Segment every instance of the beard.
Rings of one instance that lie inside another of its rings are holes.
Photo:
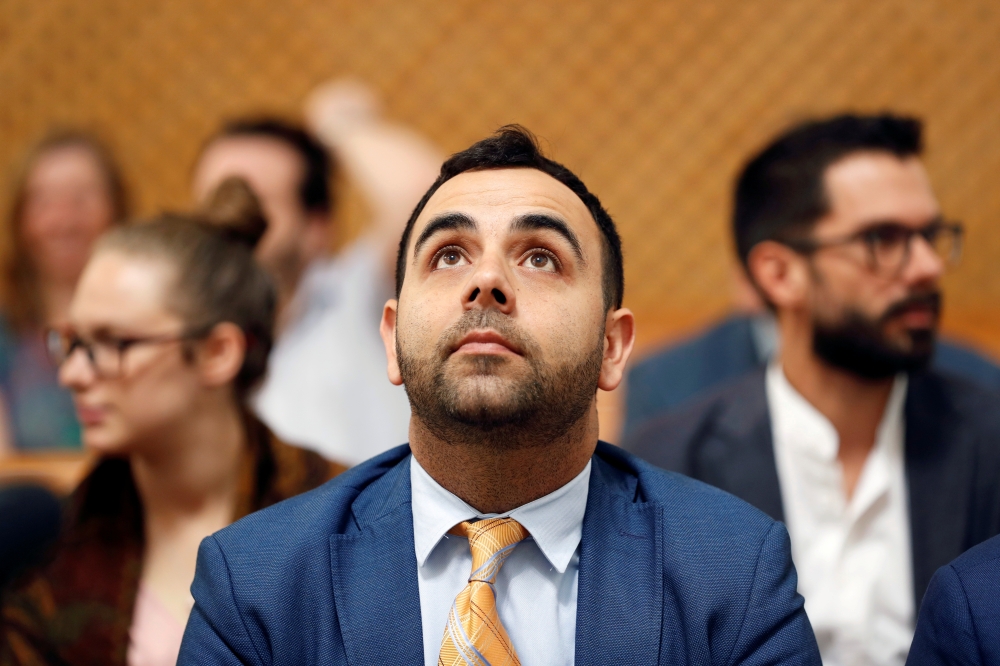
[[[413,412],[433,435],[446,442],[475,444],[504,449],[548,444],[564,436],[585,417],[595,397],[603,358],[603,330],[597,344],[585,350],[576,358],[560,364],[546,363],[536,342],[520,330],[509,317],[495,310],[469,310],[445,332],[429,358],[416,358],[397,338],[396,349],[400,372]],[[469,332],[478,329],[493,329],[522,354],[521,358],[504,355],[453,355],[458,343]]]
[[[885,379],[901,372],[910,372],[926,368],[933,356],[936,337],[936,327],[906,331],[909,345],[901,345],[888,339],[883,330],[888,321],[914,306],[925,306],[932,310],[936,318],[940,312],[941,302],[940,292],[908,297],[892,305],[879,317],[872,319],[855,310],[848,310],[840,321],[831,323],[814,320],[813,349],[818,356],[830,365],[843,369],[866,379]]]

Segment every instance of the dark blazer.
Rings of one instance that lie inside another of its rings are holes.
[[[594,456],[580,551],[575,664],[820,664],[818,650],[799,595],[785,528],[736,498],[694,481],[656,469],[613,446],[600,443]],[[315,491],[250,516],[206,539],[201,545],[193,591],[196,601],[181,648],[179,664],[423,664],[422,630],[411,507],[409,448],[405,444],[358,466]]]
[[[1000,532],[1000,396],[959,378],[932,371],[911,374],[904,408],[905,430],[905,470],[908,484],[914,591],[917,608],[934,572],[969,548]],[[765,386],[765,370],[761,368],[722,386],[690,406],[650,423],[627,439],[623,447],[654,464],[699,479],[742,498],[775,519],[784,520]]]
[[[915,665],[961,665],[1000,664],[1000,537],[995,537],[969,550],[955,561],[938,570],[932,579],[919,615],[907,663]]]
[[[734,379],[766,363],[767,358],[760,355],[754,340],[752,317],[734,314],[693,337],[663,349],[634,364],[627,376],[625,435],[630,435],[648,422],[684,404],[723,382]],[[949,340],[939,340],[933,362],[934,368],[966,378],[986,388],[1000,391],[1000,367],[980,354]]]

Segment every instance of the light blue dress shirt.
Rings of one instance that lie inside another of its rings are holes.
[[[532,535],[517,546],[502,566],[495,583],[499,615],[523,666],[569,666],[574,663],[579,561],[579,550],[592,466],[589,461],[583,471],[567,484],[552,493],[504,514],[518,521]],[[436,482],[411,455],[410,464],[414,540],[417,562],[425,665],[436,666],[450,607],[467,582],[473,565],[467,538],[446,534],[452,527],[466,520],[498,517],[498,514],[481,514]]]

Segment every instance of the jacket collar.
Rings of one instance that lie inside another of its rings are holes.
[[[637,478],[626,454],[611,445],[599,443],[593,459],[581,546],[577,610],[576,664],[612,664],[628,653],[636,663],[657,663],[660,645],[648,637],[660,635],[662,620],[662,505],[637,501]],[[385,472],[360,492],[353,505],[354,528],[330,538],[334,599],[349,663],[423,663],[422,629],[411,504],[409,447],[399,447],[372,461]]]
[[[904,411],[905,429],[904,461],[908,486],[914,592],[918,609],[933,573],[976,543],[974,520],[977,506],[974,499],[977,462],[974,457],[978,444],[975,430],[966,425],[956,408],[953,395],[939,375],[931,371],[911,374]]]
[[[638,479],[626,454],[616,447],[600,441],[594,456],[586,511],[584,520],[579,567],[575,661],[576,665],[618,663],[627,654],[631,663],[659,663],[660,642],[649,638],[661,636],[663,609],[662,505],[638,501]]]
[[[784,521],[779,481],[773,447],[773,439],[766,393],[765,367],[761,367],[748,374],[726,389],[728,399],[718,400],[713,424],[717,437],[707,438],[708,444],[696,450],[688,466],[694,477],[727,491],[750,503],[776,520]]]
[[[401,446],[373,460],[376,470],[385,469],[384,473],[361,491],[352,506],[354,528],[330,538],[331,568],[334,599],[348,664],[419,664],[423,662],[422,627],[412,520],[409,446]]]

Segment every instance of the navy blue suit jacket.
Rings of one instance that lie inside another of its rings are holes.
[[[627,437],[650,421],[702,394],[710,388],[742,375],[767,362],[760,355],[754,340],[752,316],[738,315],[727,318],[690,339],[664,349],[635,364],[628,373],[626,383],[626,413],[624,433]],[[1000,367],[977,353],[948,340],[941,340],[936,346],[933,368],[965,378],[988,389],[1000,390]]]
[[[600,443],[594,457],[580,552],[575,664],[820,664],[818,650],[796,586],[788,537],[783,525],[734,497],[693,480],[659,470],[610,445]],[[404,444],[345,473],[320,488],[249,516],[203,541],[192,591],[196,600],[182,644],[179,664],[421,664],[424,656],[412,518],[408,445]]]
[[[961,665],[1000,664],[1000,535],[971,549],[951,563],[938,570],[931,581],[920,612],[907,664],[920,665]]]

